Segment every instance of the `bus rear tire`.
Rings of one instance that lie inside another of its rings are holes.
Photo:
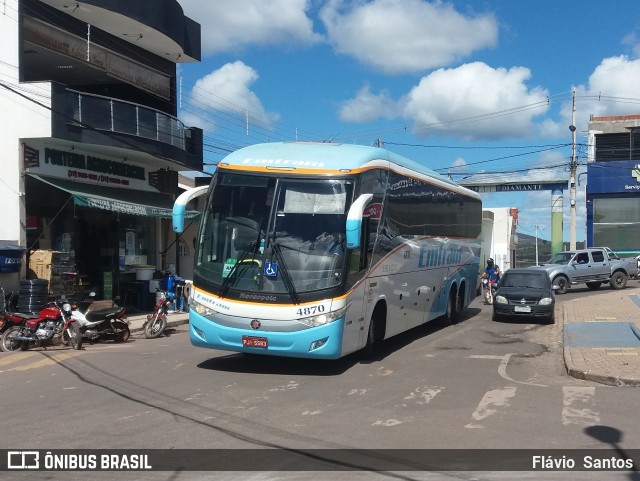
[[[452,325],[457,323],[458,318],[459,314],[458,305],[458,297],[454,288],[449,293],[447,301],[446,309],[444,317],[446,324]]]

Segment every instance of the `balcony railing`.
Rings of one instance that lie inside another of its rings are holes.
[[[185,133],[186,129],[183,123],[176,118],[165,113],[142,105],[116,99],[67,89],[65,93],[67,105],[72,113],[72,118],[82,126],[117,133],[133,135],[162,142],[185,150]]]

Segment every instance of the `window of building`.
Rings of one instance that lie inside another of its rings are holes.
[[[594,199],[593,204],[593,233],[594,245],[611,247],[616,250],[638,250],[638,233],[640,230],[640,200],[636,197],[628,197],[626,198],[616,198]]]

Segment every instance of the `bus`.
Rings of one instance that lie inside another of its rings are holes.
[[[207,195],[195,244],[193,283],[189,297],[190,342],[196,346],[251,354],[320,359],[337,359],[357,351],[370,357],[382,341],[439,317],[453,323],[475,296],[479,267],[482,203],[478,194],[423,166],[383,148],[337,143],[276,142],[254,145],[234,151],[219,162],[209,185],[185,191],[176,199],[173,209],[173,230],[182,233],[187,204],[198,196]]]

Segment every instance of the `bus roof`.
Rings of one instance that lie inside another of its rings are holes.
[[[382,148],[350,144],[307,142],[272,142],[252,145],[232,152],[220,161],[218,168],[240,168],[250,170],[298,170],[316,173],[337,173],[374,166],[377,161],[387,162],[424,175],[455,188],[467,190],[446,177],[416,162]]]

